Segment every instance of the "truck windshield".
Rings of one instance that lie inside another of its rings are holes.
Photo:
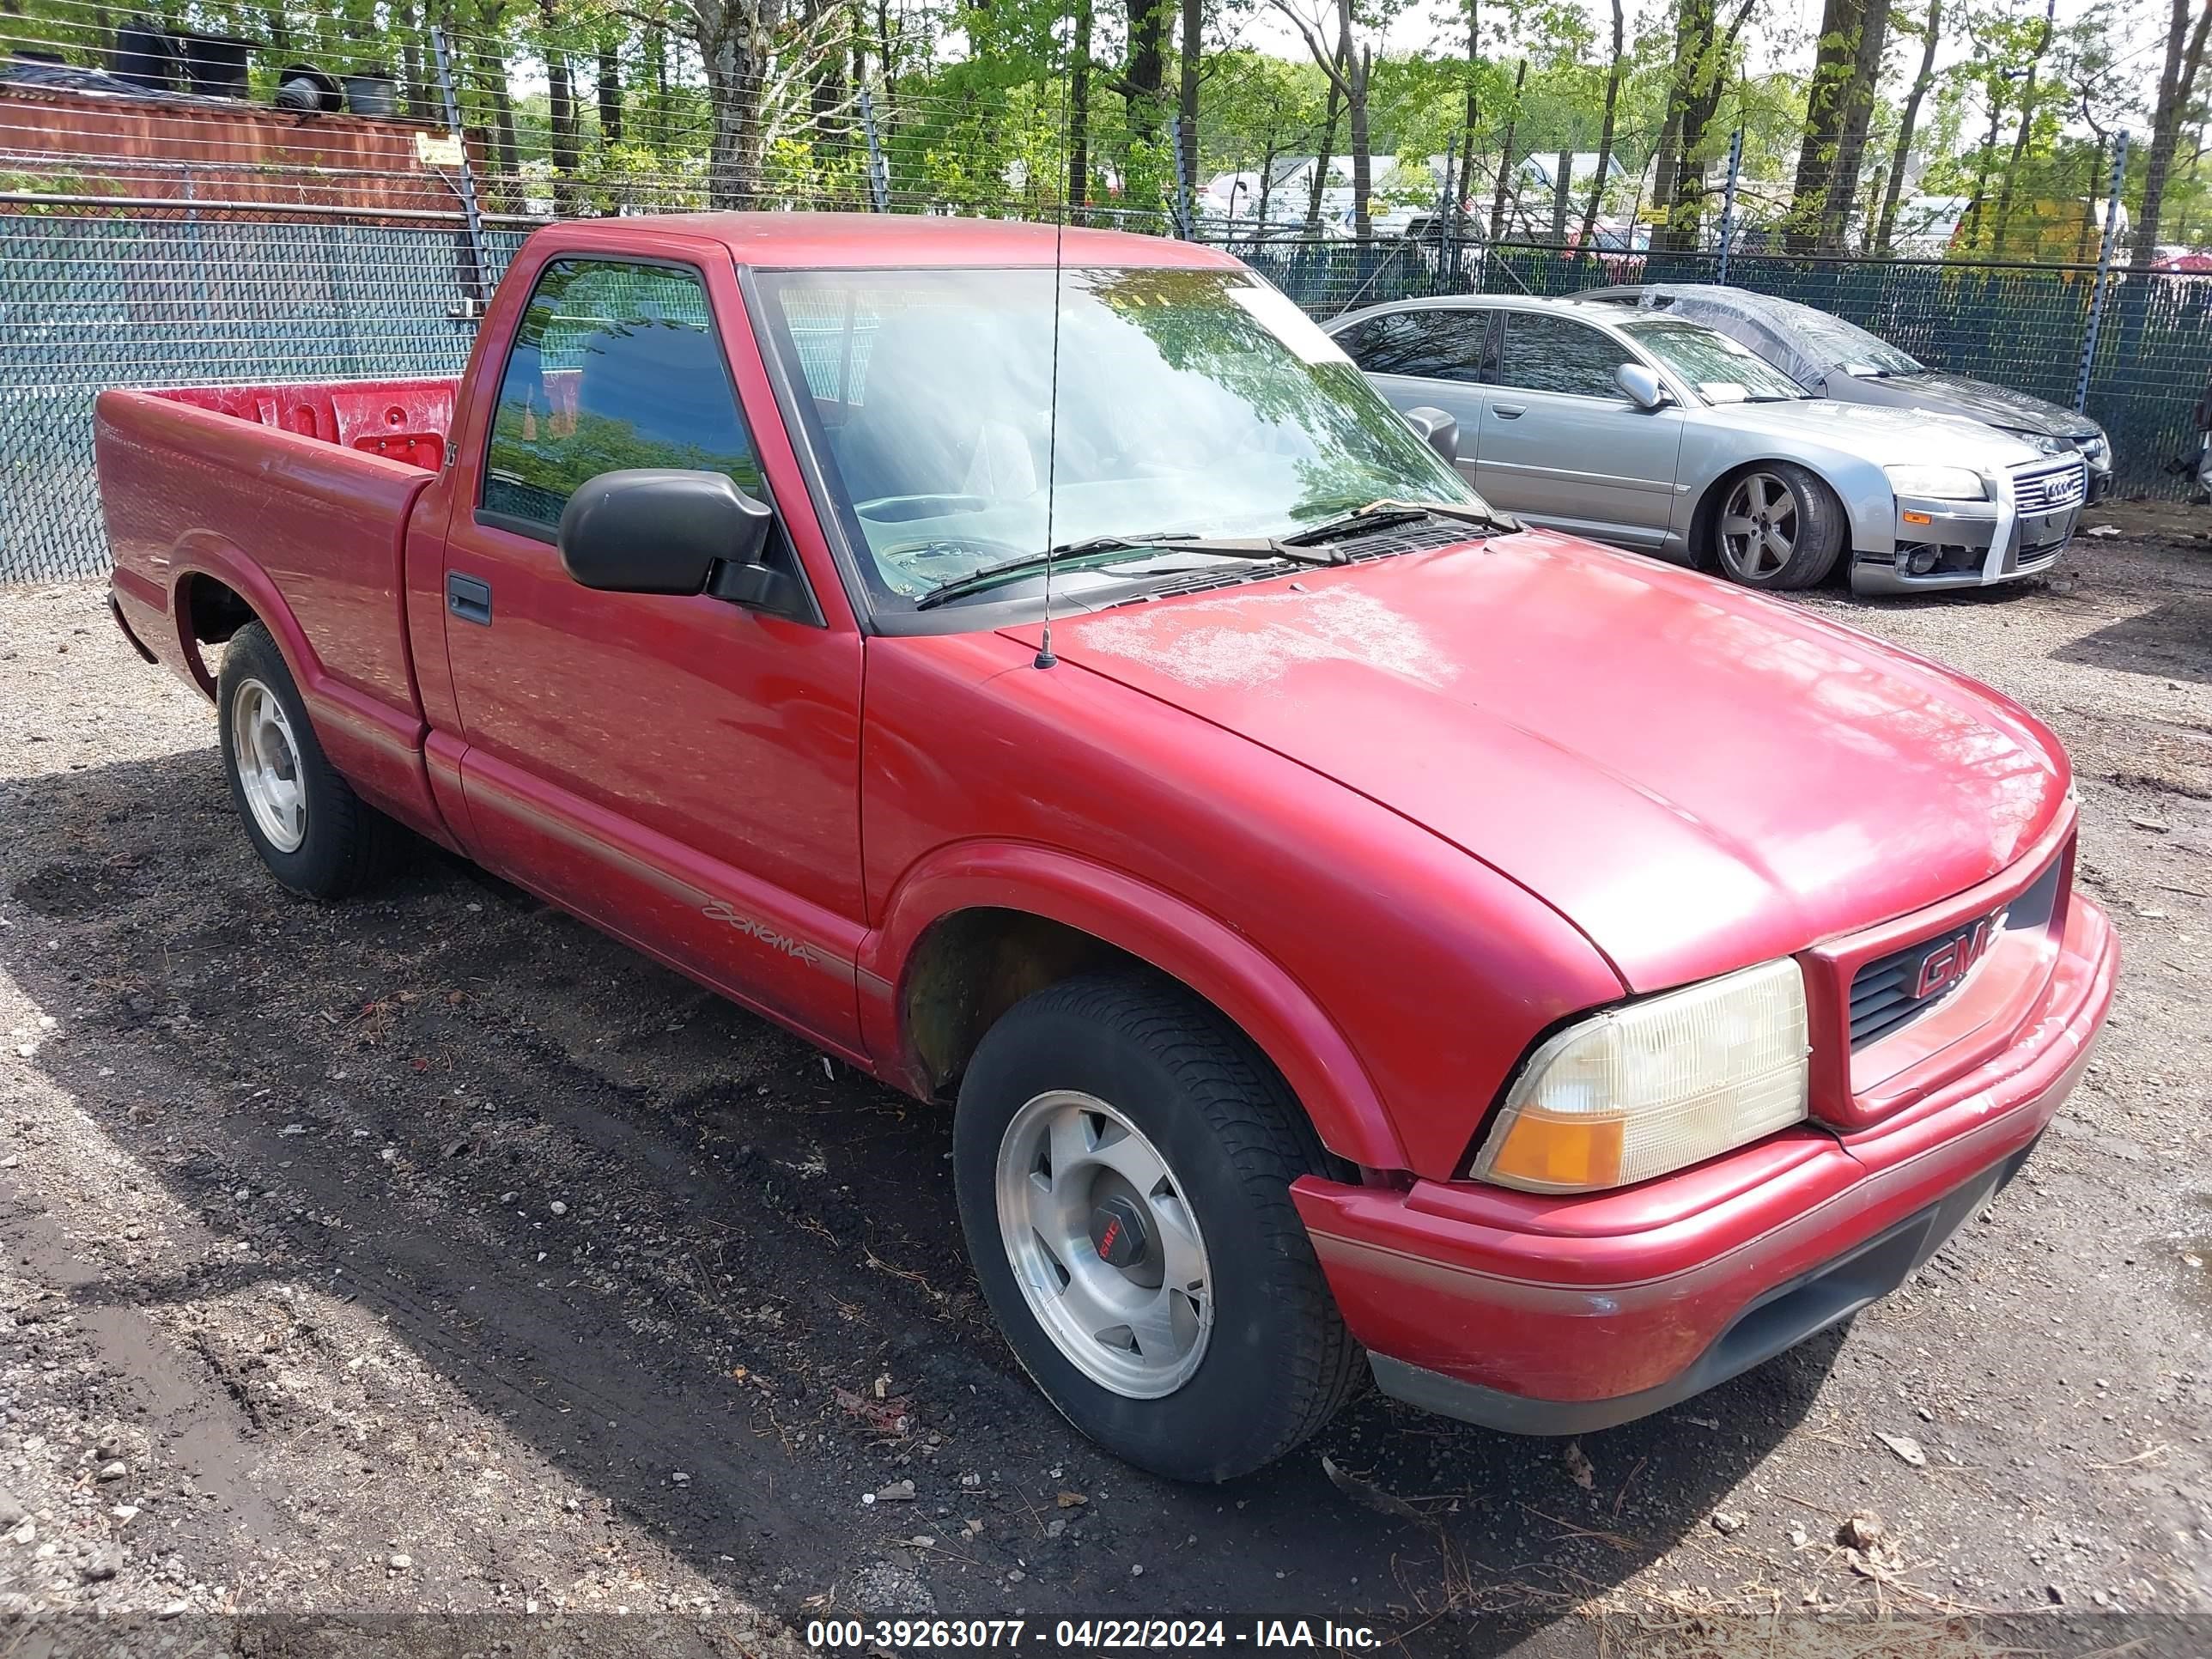
[[[1146,536],[1264,538],[1287,535],[1386,497],[1480,504],[1457,477],[1369,386],[1345,355],[1281,295],[1238,270],[1148,269],[813,270],[764,275],[776,335],[854,544],[866,548],[879,601],[902,607],[975,573],[1051,548]],[[1169,562],[1184,571],[1201,553]]]

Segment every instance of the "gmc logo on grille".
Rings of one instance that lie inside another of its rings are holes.
[[[1927,999],[1959,983],[1985,954],[2003,920],[2002,911],[1932,948],[1921,960],[1911,994],[1916,1000]]]

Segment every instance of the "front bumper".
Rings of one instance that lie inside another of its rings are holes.
[[[1672,1176],[1613,1192],[1558,1199],[1462,1183],[1416,1182],[1405,1190],[1302,1179],[1291,1189],[1340,1307],[1385,1390],[1450,1416],[1521,1433],[1581,1433],[1631,1420],[1698,1393],[1849,1316],[1902,1283],[2017,1169],[2081,1073],[2111,1003],[2118,956],[2110,923],[2075,895],[2042,1005],[2012,1044],[1868,1127],[1840,1133],[1805,1126]]]
[[[1851,588],[1857,593],[1899,594],[1989,586],[2041,573],[2053,566],[2070,540],[2085,502],[2081,499],[2042,513],[2016,514],[2008,503],[1905,499],[1897,503],[1892,553],[1856,555],[1851,566]]]

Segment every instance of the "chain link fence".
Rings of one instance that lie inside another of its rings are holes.
[[[2017,388],[2070,408],[2075,401],[2098,275],[2095,265],[2002,265],[1928,259],[1890,260],[1735,253],[1724,265],[1729,283],[1829,311],[1867,328],[1932,367]],[[2191,493],[2197,441],[2192,410],[2212,372],[2212,276],[2112,271],[2082,407],[2112,438],[2118,494],[2181,499]],[[1274,240],[1232,244],[1237,253],[1314,315],[1323,317],[1400,298],[1488,292],[1557,297],[1612,285],[1650,282],[1718,282],[1724,271],[1718,252],[1596,253],[1530,245],[1443,246],[1433,241]]]

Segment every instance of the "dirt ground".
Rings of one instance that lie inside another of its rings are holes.
[[[1103,1458],[1032,1392],[988,1323],[957,1243],[944,1114],[906,1102],[517,892],[428,852],[377,896],[332,908],[288,899],[266,878],[231,818],[205,705],[120,642],[94,586],[0,592],[0,1636],[8,1653],[798,1652],[811,1618],[980,1615],[1052,1621],[1089,1614],[1227,1617],[1231,1647],[1261,1617],[1364,1626],[1415,1652],[1881,1654],[2212,1650],[2212,511],[2162,508],[2081,542],[2051,580],[1948,601],[1805,601],[1993,682],[2042,713],[2073,749],[2084,809],[2081,878],[2118,921],[2128,957],[2101,1056],[2024,1176],[1905,1291],[1835,1334],[1654,1419],[1571,1443],[1516,1439],[1426,1418],[1369,1395],[1283,1466],[1219,1491],[1171,1487]]]

